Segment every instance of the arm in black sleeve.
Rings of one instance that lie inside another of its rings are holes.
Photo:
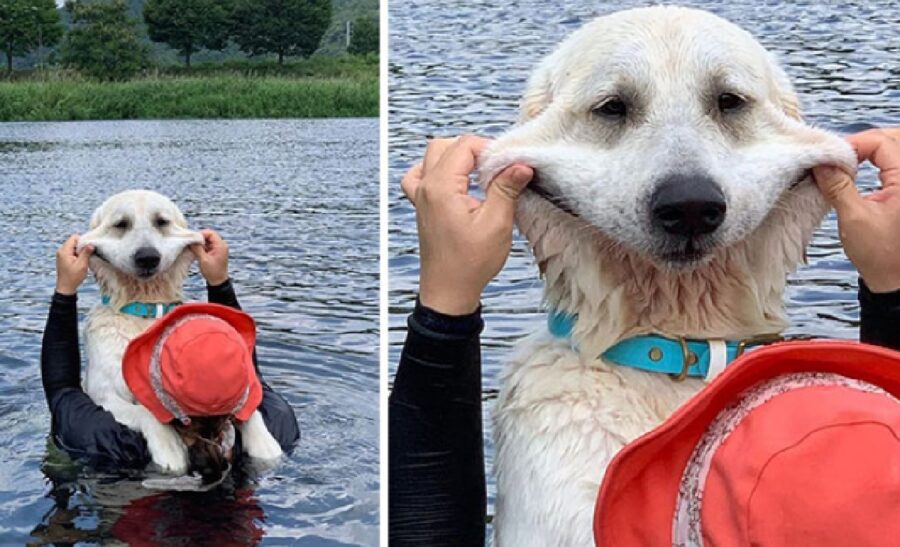
[[[208,302],[225,306],[240,310],[242,309],[237,299],[231,279],[230,278],[218,285],[211,285],[207,284],[207,290]],[[258,364],[256,349],[254,347],[252,358],[257,374],[262,382],[262,376]]]
[[[263,379],[258,363],[255,347],[252,356],[254,365],[263,387],[263,399],[258,409],[269,431],[285,451],[289,450],[300,438],[300,430],[294,411],[286,400],[272,389]],[[208,302],[227,306],[240,310],[241,308],[236,296],[232,283],[230,279],[221,284],[213,286],[207,284]]]
[[[860,341],[893,349],[900,350],[900,290],[890,293],[872,293],[861,278],[859,284],[859,297],[861,309],[860,314]]]
[[[144,468],[151,460],[143,436],[116,421],[111,414],[96,404],[82,391],[80,383],[80,361],[77,316],[77,299],[75,295],[62,295],[57,293],[53,296],[42,343],[41,362],[42,383],[51,415],[51,434],[56,445],[65,450],[73,458],[82,460],[96,468]]]
[[[389,539],[391,546],[483,546],[485,535],[486,497],[482,424],[480,334],[483,324],[479,310],[469,316],[455,317],[440,314],[418,304],[408,321],[408,331],[389,401]]]

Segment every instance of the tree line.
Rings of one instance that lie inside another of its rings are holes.
[[[331,0],[145,0],[142,15],[151,41],[167,44],[179,53],[189,68],[193,54],[201,50],[221,50],[232,43],[249,55],[275,54],[280,65],[287,56],[309,57],[316,50],[331,21]],[[129,18],[124,0],[67,0],[64,9],[70,21],[69,31],[65,32],[55,0],[0,0],[0,47],[6,52],[7,72],[12,73],[14,56],[25,55],[37,49],[59,45],[63,65],[100,79],[125,79],[149,65],[149,52],[138,36],[136,22]],[[376,22],[364,17],[356,22],[348,52],[355,54],[378,53],[378,30]]]

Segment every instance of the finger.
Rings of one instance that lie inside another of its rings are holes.
[[[423,161],[423,175],[434,169],[441,158],[451,146],[459,140],[459,138],[437,138],[428,141]]]
[[[834,166],[818,166],[813,169],[813,177],[820,190],[828,201],[837,211],[839,216],[862,203],[863,199],[856,188],[853,178],[846,172]]]
[[[59,253],[65,256],[74,256],[77,245],[79,238],[79,234],[72,234],[66,240],[59,249]]]
[[[882,203],[891,202],[889,203],[900,205],[900,186],[892,186],[885,189],[880,189],[873,191],[873,192],[863,196],[864,200],[876,203]]]
[[[448,148],[432,171],[425,173],[422,185],[426,187],[436,195],[451,194],[467,194],[470,182],[469,177],[476,167],[478,158],[483,150],[490,144],[491,140],[469,135],[460,138]]]
[[[407,199],[415,205],[415,199],[416,193],[421,183],[423,168],[423,162],[420,162],[407,171],[401,182],[401,188]]]
[[[211,229],[206,229],[204,235],[204,250],[208,253],[214,253],[218,250],[223,248],[226,246],[224,240],[219,233]]]
[[[89,260],[95,249],[93,245],[86,245],[78,254],[76,260],[76,264],[80,267],[86,268],[89,264]]]
[[[878,129],[873,129],[849,136],[847,139],[856,151],[860,162],[868,160],[879,169],[879,177],[884,187],[900,185],[900,142],[893,135],[893,131],[888,132]]]
[[[473,196],[466,195],[462,197],[464,197],[466,206],[470,212],[478,209],[482,206],[483,202]]]
[[[205,228],[200,231],[204,238],[207,243],[222,239],[214,229]]]
[[[894,127],[890,128],[881,128],[881,131],[888,135],[889,137],[894,139],[900,141],[900,127]]]
[[[190,251],[193,253],[198,260],[205,258],[207,253],[205,247],[205,243],[196,243],[189,246]]]
[[[514,165],[507,168],[491,181],[488,187],[485,200],[481,210],[486,217],[492,219],[498,219],[511,224],[515,211],[518,198],[533,176],[533,168],[523,165]]]
[[[472,135],[464,135],[451,144],[435,166],[435,169],[452,176],[453,175],[463,175],[468,176],[476,167],[478,158],[483,150],[490,144],[492,140]],[[427,165],[425,174],[428,174]]]

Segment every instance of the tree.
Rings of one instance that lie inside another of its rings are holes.
[[[252,55],[268,53],[277,53],[279,64],[283,64],[284,56],[289,55],[309,56],[316,50],[331,20],[331,0],[235,0],[232,22],[232,37],[242,50]]]
[[[26,54],[36,48],[55,45],[63,35],[63,29],[54,0],[0,0],[0,44],[6,53],[7,65],[7,72],[12,73],[13,56]]]
[[[379,53],[379,28],[376,20],[370,17],[359,17],[351,27],[351,40],[348,48],[348,52],[355,55],[363,55],[369,53]]]
[[[148,53],[145,47],[139,40],[134,23],[127,15],[127,6],[123,0],[68,0],[65,6],[71,17],[72,26],[63,43],[62,52],[63,63],[91,77],[103,80],[118,80],[127,79],[148,65]]]
[[[185,65],[189,67],[191,63],[191,55],[203,48],[214,50],[224,49],[228,39],[230,15],[227,3],[220,0],[147,0],[143,8],[143,16],[147,26],[150,39],[156,42],[164,42],[181,53],[185,60]]]

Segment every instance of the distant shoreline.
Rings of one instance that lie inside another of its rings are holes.
[[[14,75],[11,80],[0,81],[0,121],[63,121],[88,120],[175,119],[312,118],[377,117],[379,113],[379,93],[377,61],[348,59],[323,62],[311,60],[282,66],[266,64],[218,64],[202,65],[188,70],[177,68],[153,72],[131,80],[119,82],[101,82],[83,79],[59,70]]]

